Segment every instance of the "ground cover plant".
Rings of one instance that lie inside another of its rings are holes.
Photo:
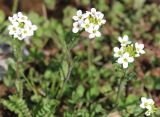
[[[156,117],[160,116],[160,96],[159,92],[160,88],[160,36],[159,32],[160,26],[160,8],[158,0],[21,0],[13,0],[12,2],[8,0],[1,0],[0,3],[0,88],[0,116],[5,117],[143,117],[147,116]]]

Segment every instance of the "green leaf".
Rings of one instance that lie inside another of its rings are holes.
[[[60,75],[62,79],[66,78],[68,74],[68,65],[67,61],[63,61],[62,64],[60,72]]]
[[[83,97],[85,89],[83,86],[84,85],[79,85],[76,90],[76,92],[78,96],[79,97]]]
[[[106,5],[106,0],[98,0],[98,4],[96,4],[98,9],[98,10],[103,11],[108,11],[109,9],[108,5]]]
[[[146,0],[134,0],[134,7],[135,9],[139,9],[142,8]]]
[[[95,110],[97,113],[102,111],[103,108],[102,107],[100,104],[97,104]]]
[[[55,108],[59,103],[60,102],[54,99],[43,98],[42,103],[41,101],[40,105],[37,105],[36,109],[35,109],[33,117],[54,117]]]
[[[91,97],[95,97],[99,95],[99,90],[97,86],[93,86],[93,88],[92,86],[89,92],[90,96]]]
[[[126,101],[126,105],[127,104],[133,103],[134,105],[133,101],[134,102],[138,100],[138,97],[136,95],[132,94],[131,94],[127,97]]]
[[[11,111],[19,115],[17,116],[19,117],[31,117],[31,113],[25,101],[25,100],[20,98],[15,95],[11,95],[13,96],[9,96],[9,100],[2,100],[2,104],[6,107]]]
[[[159,78],[154,78],[155,86],[155,88],[156,90],[160,90],[160,78],[158,77]]]
[[[154,89],[154,84],[155,86],[154,82],[154,79],[151,77],[145,77],[144,82],[145,87],[150,90]]]
[[[63,19],[63,24],[68,27],[71,27],[72,25],[72,18],[76,13],[76,9],[73,7],[70,6],[66,7],[63,11],[64,16]]]
[[[44,22],[44,18],[39,16],[36,12],[31,11],[28,16],[30,20],[31,20],[33,24],[39,24]]]
[[[122,3],[121,5],[121,3],[117,1],[113,4],[112,11],[113,9],[113,13],[117,14],[122,13],[123,13],[123,12],[125,9],[123,5]]]
[[[54,10],[56,4],[56,0],[44,0],[45,3],[48,9],[53,10]]]
[[[50,79],[50,78],[52,75],[52,71],[50,70],[46,70],[44,74],[44,78],[46,79]]]

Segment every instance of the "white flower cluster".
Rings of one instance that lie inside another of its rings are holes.
[[[143,109],[147,109],[147,111],[145,113],[146,116],[149,116],[155,112],[156,110],[154,103],[155,102],[151,99],[148,99],[144,97],[143,98],[142,96],[141,101],[140,107]]]
[[[114,47],[114,57],[118,58],[117,63],[118,61],[118,63],[123,65],[123,68],[127,68],[128,67],[128,63],[132,63],[134,61],[134,57],[137,57],[141,55],[139,54],[143,54],[146,52],[142,49],[144,49],[144,44],[135,43],[134,45],[131,41],[130,42],[128,36],[126,35],[122,37],[119,37],[118,39],[121,44],[121,45],[120,49],[119,47]]]
[[[11,17],[9,17],[9,22],[10,20],[11,25],[8,26],[9,34],[13,36],[13,37],[18,39],[21,40],[22,40],[28,37],[33,36],[35,30],[37,30],[37,26],[32,24],[32,23],[28,18],[28,17],[24,15],[20,12],[16,13],[18,14],[15,14]]]
[[[101,26],[106,23],[106,20],[104,18],[104,14],[99,11],[95,11],[97,10],[94,8],[92,8],[91,11],[87,11],[84,13],[83,14],[81,10],[79,10],[77,11],[77,15],[75,16],[73,16],[74,23],[73,24],[73,30],[72,28],[73,33],[76,33],[80,31],[84,30],[89,33],[89,38],[91,38],[100,37],[101,35],[101,33],[99,31],[100,26]]]

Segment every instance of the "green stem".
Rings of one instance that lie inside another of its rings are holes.
[[[12,39],[13,51],[16,63],[16,77],[18,80],[19,76],[19,65],[20,59],[19,61],[20,57],[20,51],[21,51],[18,40],[16,39]]]
[[[13,46],[13,52],[15,57],[16,65],[16,79],[19,80],[21,76],[24,78],[28,85],[29,86],[30,86],[35,94],[37,94],[37,92],[35,88],[34,87],[26,77],[19,67],[19,65],[22,63],[21,60],[22,62],[21,57],[22,57],[21,52],[20,41],[17,39],[13,39],[13,44],[12,42]],[[20,93],[20,95],[24,92],[22,91],[18,92]]]
[[[145,110],[143,111],[134,117],[143,117],[141,116],[145,114],[144,113],[147,111]]]
[[[16,12],[18,8],[18,4],[19,0],[14,0],[13,3],[12,9],[12,13],[15,13]]]
[[[93,6],[93,2],[94,1],[90,0],[90,8],[94,7]]]
[[[20,60],[19,62],[20,56],[19,58],[20,50],[21,50],[19,44],[18,40],[14,38],[13,40],[12,38],[13,52],[15,59],[16,63],[15,64],[16,80],[16,86],[18,93],[18,94],[21,98],[23,94],[23,88],[22,81],[20,79],[19,64]]]
[[[17,47],[16,43],[17,45],[16,39],[12,39],[12,43],[13,47],[12,45],[13,49],[13,53],[16,60],[17,62]]]
[[[116,104],[117,105],[118,105],[119,99],[121,88],[122,83],[123,79],[121,77],[120,82],[118,86],[118,89],[116,97],[116,102],[115,100]]]
[[[68,63],[68,71],[67,76],[63,76],[66,77],[63,79],[65,79],[61,86],[60,87],[59,91],[58,92],[57,97],[58,99],[62,97],[64,89],[65,84],[66,84],[70,77],[72,70],[73,66],[73,62],[71,53],[70,48],[69,50],[66,44],[67,43],[64,43],[64,49],[65,47],[64,52],[66,54],[66,58]]]
[[[126,73],[125,71],[123,77],[121,77],[118,87],[118,89],[115,102],[116,103],[115,108],[118,107],[119,103],[119,99],[121,90],[122,84],[125,78]]]
[[[92,65],[92,42],[93,41],[89,40],[88,45],[88,51],[87,49],[88,53],[88,69],[90,69]],[[89,78],[91,76],[90,72],[91,74],[90,70],[88,76],[89,74]]]
[[[64,84],[66,84],[70,77],[71,72],[73,67],[73,62],[71,52],[67,47],[66,49],[67,53],[66,57],[67,55],[68,66],[69,64],[68,72],[67,76],[66,76]]]

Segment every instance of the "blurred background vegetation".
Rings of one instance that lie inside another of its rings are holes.
[[[160,0],[19,0],[17,11],[22,11],[29,17],[32,22],[38,26],[38,30],[32,39],[26,40],[23,44],[23,63],[22,67],[23,71],[32,82],[34,82],[36,88],[39,92],[39,96],[33,94],[29,88],[25,87],[23,96],[30,108],[39,100],[43,97],[47,97],[47,101],[42,104],[50,103],[57,104],[57,107],[54,112],[57,117],[104,117],[108,116],[111,117],[135,117],[135,114],[141,111],[139,107],[141,96],[151,97],[155,100],[156,105],[160,107]],[[85,33],[82,34],[80,39],[74,45],[71,50],[74,61],[73,69],[71,73],[71,77],[65,85],[64,92],[60,99],[56,100],[57,93],[61,85],[61,78],[57,73],[60,66],[65,70],[67,65],[63,60],[64,56],[63,51],[64,47],[61,43],[61,40],[65,40],[66,44],[70,44],[70,36],[68,35],[71,31],[72,27],[72,16],[75,15],[78,9],[84,10],[89,10],[94,7],[103,12],[107,21],[101,31],[103,36],[95,40],[91,40],[87,39]],[[0,76],[1,80],[0,85],[0,97],[7,99],[9,95],[16,94],[15,83],[15,72],[13,66],[14,62],[10,45],[12,45],[6,27],[8,24],[7,17],[12,15],[13,0],[0,0]],[[132,41],[144,42],[146,54],[135,60],[134,65],[134,74],[130,74],[133,78],[132,80],[128,79],[124,84],[122,96],[120,99],[120,108],[113,110],[114,102],[116,95],[116,91],[118,87],[119,77],[122,75],[121,72],[116,72],[113,65],[114,61],[112,50],[114,47],[118,45],[117,36],[122,36],[125,34],[129,35],[129,36]],[[16,117],[17,115],[0,105],[0,117]],[[92,54],[92,60],[91,65],[88,65],[88,51],[87,49],[89,41],[91,41],[92,45],[90,51]]]

